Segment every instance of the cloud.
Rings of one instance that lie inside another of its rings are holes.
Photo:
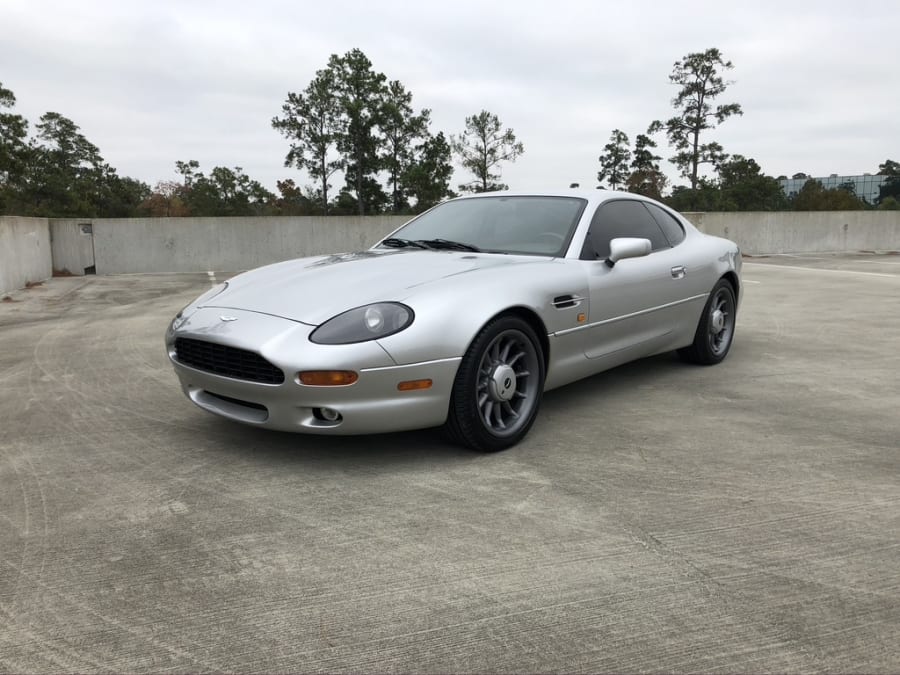
[[[900,6],[881,4],[875,18],[844,2],[792,3],[635,2],[615,4],[592,1],[423,3],[394,0],[366,3],[337,0],[327,3],[204,1],[67,2],[11,0],[0,7],[4,38],[0,45],[0,81],[17,94],[17,110],[33,123],[48,109],[73,119],[120,172],[152,183],[173,177],[176,159],[198,159],[206,171],[217,165],[242,166],[247,174],[273,188],[276,180],[288,176],[307,182],[296,170],[282,167],[288,143],[269,126],[289,91],[301,91],[331,55],[359,46],[388,78],[401,80],[414,94],[414,106],[432,108],[433,130],[457,135],[466,116],[484,109],[497,113],[527,147],[524,156],[503,170],[505,182],[517,188],[594,184],[598,157],[613,127],[624,129],[632,139],[653,119],[669,117],[674,88],[667,81],[674,60],[715,45],[735,64],[724,100],[740,102],[746,112],[710,134],[730,152],[753,156],[768,173],[852,173],[875,170],[886,157],[900,157],[900,128],[895,81],[897,50],[892,28],[900,23]],[[660,154],[671,155],[660,137]],[[458,170],[454,183],[469,179]]]

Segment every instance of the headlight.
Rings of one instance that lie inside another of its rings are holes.
[[[310,336],[311,341],[320,344],[350,344],[382,338],[404,330],[413,322],[414,316],[412,309],[402,304],[393,302],[383,302],[356,308],[335,316],[318,327]]]

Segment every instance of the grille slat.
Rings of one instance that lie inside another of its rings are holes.
[[[280,384],[284,382],[284,372],[256,353],[246,350],[210,342],[188,338],[176,338],[175,343],[176,358],[181,362],[196,369],[228,377],[269,384]]]

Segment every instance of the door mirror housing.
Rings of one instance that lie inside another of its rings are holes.
[[[629,258],[642,257],[650,254],[651,250],[651,243],[649,239],[643,238],[626,238],[615,238],[610,241],[610,255],[605,261],[606,265],[611,268],[620,260]]]

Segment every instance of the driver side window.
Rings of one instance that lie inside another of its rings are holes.
[[[633,237],[650,239],[652,252],[670,247],[669,243],[660,227],[640,201],[623,199],[604,203],[597,210],[591,222],[589,234],[586,238],[580,258],[585,260],[606,259],[610,253],[610,241],[615,238],[624,237]]]

